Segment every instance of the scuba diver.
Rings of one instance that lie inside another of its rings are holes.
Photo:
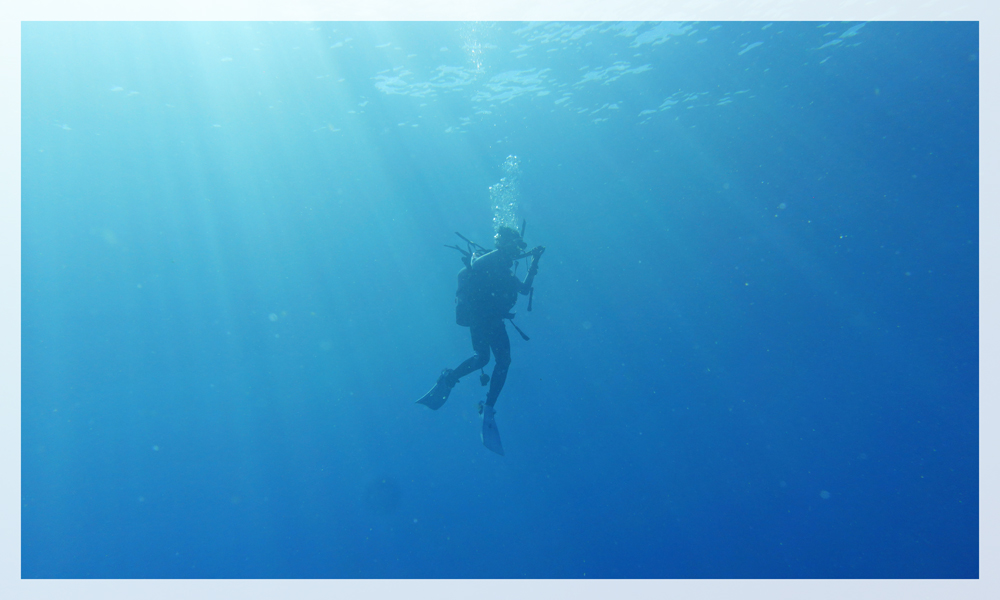
[[[479,411],[483,418],[482,437],[485,446],[500,455],[504,454],[494,417],[494,406],[504,384],[510,362],[510,344],[503,320],[515,317],[511,311],[517,300],[517,294],[530,296],[527,311],[531,311],[532,286],[538,267],[538,260],[546,248],[538,246],[526,253],[523,234],[527,223],[523,223],[520,232],[513,228],[501,226],[494,237],[495,249],[490,251],[458,234],[467,244],[467,250],[457,246],[447,246],[462,251],[465,267],[458,273],[458,287],[456,293],[456,321],[458,325],[469,327],[474,354],[454,369],[444,369],[439,377],[435,386],[416,402],[436,410],[444,404],[454,386],[460,379],[476,370],[481,370],[489,363],[491,349],[496,361],[491,379],[484,371],[480,377],[482,385],[490,384],[485,402],[479,402]],[[511,271],[514,261],[531,256],[532,260],[525,279],[521,282]],[[525,340],[529,339],[518,327],[510,322]]]

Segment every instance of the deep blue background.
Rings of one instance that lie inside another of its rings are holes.
[[[100,24],[25,23],[22,29],[22,573],[25,578],[214,577],[978,577],[978,26],[970,23],[817,23],[631,24]],[[507,456],[482,448],[475,406],[485,391],[469,376],[437,413],[412,404],[445,368],[471,354],[467,330],[454,325],[455,230],[485,243],[492,234],[489,190],[509,153],[520,157],[519,213],[528,220],[527,242],[546,245],[531,313],[518,309],[529,344],[512,335],[513,366],[496,413]]]

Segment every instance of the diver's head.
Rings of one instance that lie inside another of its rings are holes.
[[[523,251],[527,246],[520,234],[517,230],[506,226],[501,226],[494,237],[495,247],[501,250],[505,250],[513,254],[517,254]]]

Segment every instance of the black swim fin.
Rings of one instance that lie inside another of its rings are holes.
[[[483,419],[481,436],[484,446],[488,449],[502,456],[504,453],[495,419],[495,411],[494,407],[488,405],[484,405],[480,408]]]
[[[416,402],[435,410],[439,409],[447,400],[453,387],[456,382],[451,380],[452,369],[444,369],[439,377],[435,386]]]

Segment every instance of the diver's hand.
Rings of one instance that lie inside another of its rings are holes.
[[[531,250],[530,253],[533,257],[529,270],[528,274],[531,279],[537,273],[538,267],[538,260],[545,250],[545,246],[537,246]]]

